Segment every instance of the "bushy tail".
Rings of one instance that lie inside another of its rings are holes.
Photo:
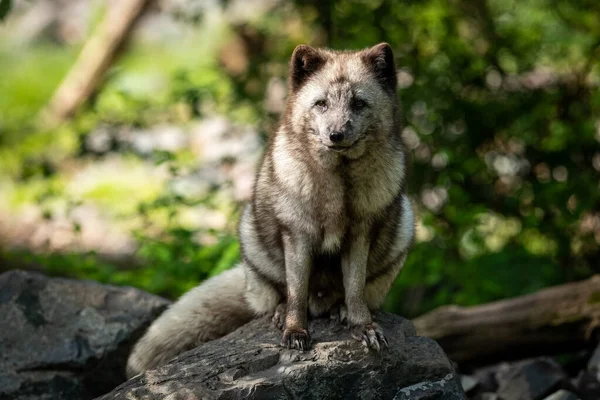
[[[147,370],[155,368],[167,362],[179,354],[195,347],[202,343],[216,339],[236,329],[252,319],[254,314],[250,310],[244,298],[245,284],[244,270],[238,266],[206,281],[185,294],[175,303],[153,322],[143,337],[138,341],[130,355],[127,364],[127,376],[131,377]]]

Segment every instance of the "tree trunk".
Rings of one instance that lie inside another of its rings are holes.
[[[464,364],[489,363],[499,359],[520,358],[542,354],[554,354],[586,348],[596,344],[598,339],[597,329],[600,324],[600,275],[596,275],[587,280],[553,287],[529,295],[473,307],[443,306],[413,320],[419,335],[426,336],[437,340],[452,360]]]
[[[121,0],[113,6],[109,7],[103,20],[97,30],[85,44],[75,64],[58,88],[46,109],[42,112],[42,117],[45,123],[53,125],[58,123],[73,115],[78,108],[93,93],[106,71],[110,66],[120,48],[128,36],[136,20],[141,14],[149,0]]]

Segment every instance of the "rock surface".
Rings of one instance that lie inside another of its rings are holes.
[[[497,379],[499,383],[499,387],[497,393],[499,397],[504,399],[525,400],[541,400],[558,389],[569,379],[560,366],[553,360],[549,358],[538,358],[517,363],[513,365],[506,372],[497,374]]]
[[[461,385],[465,393],[467,393],[467,394],[472,391],[479,385],[479,381],[474,377],[467,375],[461,375],[460,377]]]
[[[581,355],[577,354],[576,364],[570,365],[568,359],[564,358],[562,365],[549,356],[510,362],[503,362],[478,368],[472,371],[470,375],[461,375],[461,380],[465,389],[466,376],[473,379],[475,384],[467,385],[470,389],[466,391],[469,399],[476,400],[600,400],[599,384],[594,374],[586,370],[580,371],[578,367],[585,364],[588,358],[584,357],[580,360]],[[574,379],[573,374],[579,374]],[[575,358],[571,358],[572,363]]]
[[[572,380],[573,386],[577,388],[578,393],[583,400],[595,400],[600,399],[600,383],[595,375],[587,371],[581,371],[579,375],[574,379]]]
[[[560,390],[545,398],[544,400],[578,400],[578,397],[573,393],[569,391],[561,389],[562,390]]]
[[[101,398],[102,400],[117,399],[221,399],[395,399],[399,400],[438,399],[452,400],[465,398],[452,365],[435,341],[415,335],[414,327],[405,319],[388,314],[378,314],[376,318],[386,333],[390,347],[381,353],[367,352],[361,344],[351,339],[347,330],[336,321],[321,319],[311,321],[312,350],[304,352],[283,349],[278,344],[282,335],[267,318],[255,320],[223,338],[205,344],[181,355],[166,365],[135,377]]]
[[[168,304],[166,300],[132,288],[108,286],[93,282],[46,277],[40,274],[21,271],[10,271],[0,275],[0,378],[0,399],[35,399],[70,400],[89,399],[107,392],[125,380],[125,361],[132,345],[139,337],[147,326]]]

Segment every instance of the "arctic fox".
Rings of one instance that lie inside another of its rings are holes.
[[[352,336],[369,348],[378,351],[387,344],[383,330],[372,320],[371,311],[380,307],[402,267],[414,236],[414,218],[410,203],[405,194],[406,158],[401,136],[396,72],[391,47],[385,42],[359,51],[336,51],[301,45],[294,50],[290,63],[289,88],[286,109],[279,128],[271,137],[257,174],[252,199],[243,212],[239,227],[243,261],[239,266],[203,283],[186,294],[157,319],[137,344],[128,360],[127,373],[132,376],[165,363],[178,354],[202,343],[223,336],[257,316],[272,315],[274,324],[283,331],[282,346],[303,350],[310,347],[307,317],[330,315],[348,323]]]

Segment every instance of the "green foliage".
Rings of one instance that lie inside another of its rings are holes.
[[[8,46],[0,46],[0,100],[0,145],[5,146],[11,145],[26,137],[31,131],[32,116],[36,115],[45,104],[60,81],[66,73],[73,62],[76,54],[74,49],[69,49],[48,43],[41,43],[33,46],[31,50],[26,52],[16,52]],[[40,73],[39,66],[44,64],[44,74]]]
[[[12,6],[12,0],[0,0],[0,21],[2,21],[8,14],[9,13]]]
[[[107,283],[136,286],[167,297],[175,298],[207,278],[239,262],[239,245],[234,235],[235,205],[217,199],[214,193],[194,198],[178,196],[170,189],[170,182],[179,176],[182,169],[196,168],[186,150],[175,152],[156,150],[149,154],[143,154],[124,144],[98,154],[87,147],[86,140],[91,132],[99,128],[109,131],[144,128],[159,124],[185,124],[204,113],[220,112],[234,119],[256,119],[249,107],[236,101],[231,83],[216,62],[214,50],[207,46],[196,52],[189,52],[190,40],[198,40],[197,34],[176,46],[134,45],[109,72],[101,89],[93,99],[71,122],[50,130],[38,126],[36,117],[74,60],[75,49],[46,43],[36,44],[13,55],[9,46],[0,47],[0,75],[7,78],[0,81],[0,101],[0,204],[2,212],[17,212],[26,206],[42,209],[44,220],[53,221],[70,214],[82,204],[91,204],[107,213],[112,221],[135,238],[138,246],[133,258],[117,259],[93,252],[32,252],[24,249],[0,248],[3,268],[41,268],[50,275],[92,279]],[[219,232],[183,223],[183,211],[199,206],[209,209],[225,209],[232,218],[230,226]],[[159,180],[148,172],[154,166],[164,167],[166,171]],[[71,226],[76,236],[81,234],[81,222],[74,219]],[[78,171],[86,170],[91,176],[73,183]],[[41,64],[45,65],[44,74],[38,73]]]
[[[239,262],[239,244],[233,235],[215,234],[216,245],[212,246],[200,246],[192,239],[194,232],[182,229],[174,229],[166,232],[158,238],[151,238],[140,236],[140,247],[135,260],[129,260],[130,264],[124,264],[123,260],[117,261],[106,260],[94,252],[84,253],[60,253],[38,254],[20,250],[5,250],[0,252],[0,258],[5,264],[20,268],[43,268],[44,272],[50,275],[94,280],[109,284],[133,286],[172,299],[176,298],[209,277],[232,267]]]

